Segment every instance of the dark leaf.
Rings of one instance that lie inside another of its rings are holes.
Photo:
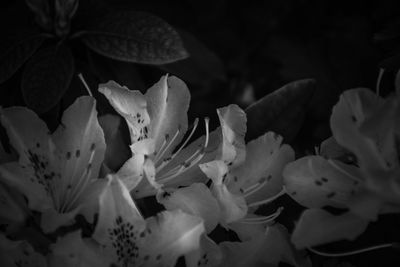
[[[108,13],[101,18],[91,23],[88,29],[81,37],[85,44],[94,51],[104,56],[121,61],[149,64],[164,64],[187,58],[188,54],[185,49],[178,33],[172,27],[159,17],[146,13],[127,10],[121,10]]]
[[[197,84],[201,84],[211,80],[218,80],[225,81],[226,79],[225,67],[220,59],[214,52],[209,49],[194,36],[186,31],[179,30],[179,33],[182,38],[185,47],[188,51],[191,57],[177,62],[166,64],[161,66],[161,69],[178,76],[185,81]]]
[[[36,55],[31,58],[27,64],[23,74],[21,87],[24,100],[28,107],[40,114],[46,112],[57,104],[64,94],[70,83],[74,72],[74,62],[72,53],[68,47],[62,45],[60,46],[53,46],[39,51]]]
[[[45,36],[41,35],[30,36],[30,37],[19,40],[12,44],[7,44],[2,46],[2,50],[0,53],[0,84],[7,80],[22,66],[25,61],[29,59],[42,44],[46,38]]]
[[[268,131],[273,131],[281,135],[285,138],[285,142],[289,142],[295,137],[301,126],[304,118],[306,107],[315,90],[315,81],[311,79],[305,79],[292,82],[284,86],[259,100],[255,103],[251,105],[245,110],[247,114],[247,130],[246,139],[251,140],[259,136]]]

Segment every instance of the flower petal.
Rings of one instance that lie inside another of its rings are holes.
[[[383,100],[367,89],[354,89],[346,91],[342,94],[338,103],[334,106],[330,122],[333,135],[339,144],[348,149],[356,155],[360,166],[367,166],[372,169],[386,169],[386,164],[380,154],[374,140],[366,137],[361,133],[359,128],[364,121],[378,108],[383,105]]]
[[[200,240],[200,248],[196,250],[190,252],[185,255],[185,262],[187,267],[210,267],[219,266],[222,260],[223,255],[218,245],[211,239],[207,235],[203,234]]]
[[[21,165],[26,165],[31,164],[32,157],[43,158],[43,161],[52,161],[50,157],[54,151],[55,147],[51,140],[50,134],[46,124],[32,111],[23,107],[9,107],[11,108],[0,109],[0,121],[6,129],[11,144],[17,152],[19,156],[19,161]]]
[[[27,241],[13,241],[8,239],[2,234],[0,234],[0,262],[3,266],[10,267],[14,267],[18,266],[23,267],[46,267],[47,265],[46,260],[44,256],[36,252],[32,247]]]
[[[358,189],[361,175],[357,167],[346,165],[334,160],[328,161],[319,156],[307,156],[288,164],[285,168],[283,173],[286,189],[289,195],[303,206],[314,208],[322,207],[328,205],[336,207],[346,207],[349,199]]]
[[[104,158],[106,147],[103,131],[99,124],[97,119],[96,102],[94,98],[87,96],[81,96],[73,104],[64,111],[61,124],[53,134],[53,139],[56,144],[57,148],[67,162],[63,174],[70,179],[72,183],[77,183],[82,176],[88,164],[90,164],[91,174],[89,180],[98,178],[99,169]]]
[[[167,210],[181,209],[183,211],[190,214],[203,218],[205,226],[207,233],[211,232],[217,225],[219,221],[220,217],[220,211],[219,206],[217,200],[213,196],[207,186],[201,183],[195,183],[187,187],[178,189],[174,191],[161,193],[157,195],[157,200],[166,207]]]
[[[116,238],[116,233],[122,224],[134,225],[136,233],[142,231],[145,226],[145,222],[130,195],[125,185],[115,176],[108,176],[107,178],[108,185],[99,198],[99,218],[93,237],[97,241],[102,244],[110,245],[110,238],[112,239]]]
[[[166,211],[159,213],[156,217],[152,217],[146,220],[147,224],[147,228],[144,237],[140,236],[138,247],[139,261],[138,267],[145,262],[147,266],[174,266],[178,258],[179,257],[199,249],[201,236],[205,231],[202,218],[190,215],[179,210],[175,210],[173,211]]]
[[[217,109],[218,114],[221,126],[222,136],[223,136],[222,143],[220,147],[220,159],[231,165],[233,167],[243,162],[246,156],[246,148],[244,139],[247,127],[246,126],[246,113],[238,106],[232,104],[228,106],[223,108]]]
[[[230,223],[238,220],[246,216],[247,212],[247,205],[245,199],[241,196],[230,193],[230,192],[224,183],[224,181],[228,175],[228,167],[223,161],[219,160],[214,161],[199,165],[201,169],[206,175],[206,176],[213,180],[211,191],[218,201],[220,206],[221,214],[220,223],[225,224]]]
[[[265,182],[258,190],[253,192],[246,197],[247,202],[249,203],[262,200],[274,196],[282,190],[283,182],[282,172],[286,164],[294,160],[294,151],[289,145],[281,145],[282,137],[271,132],[265,134],[247,144],[246,160],[243,164],[232,170],[231,174],[234,179],[230,179],[227,185],[230,191],[234,193],[239,193],[245,189],[250,187],[256,184]]]
[[[155,151],[159,153],[164,141],[169,142],[174,136],[178,132],[171,145],[163,153],[164,157],[168,157],[174,149],[181,141],[184,136],[188,126],[187,112],[189,107],[190,99],[190,93],[184,82],[175,76],[168,77],[168,75],[161,77],[160,81],[147,90],[145,97],[147,101],[147,107],[150,118],[149,137],[155,139]]]
[[[20,192],[27,197],[28,201],[29,208],[38,211],[42,211],[46,210],[50,208],[54,208],[54,206],[50,191],[45,190],[48,189],[46,184],[41,184],[41,176],[38,175],[36,176],[31,168],[22,166],[16,162],[10,162],[0,165],[0,179],[11,187],[16,189]]]
[[[298,223],[297,223],[291,239],[294,245],[299,249],[328,243],[345,239],[349,240],[353,240],[362,233],[364,232],[369,222],[349,212],[339,215],[333,215],[321,209],[308,209],[303,212]]]
[[[132,144],[144,138],[147,138],[147,128],[150,122],[150,118],[147,109],[147,105],[146,100],[142,93],[138,91],[132,91],[127,88],[120,85],[113,81],[109,81],[108,83],[99,85],[99,91],[104,94],[116,111],[123,117],[124,117],[128,125],[130,131],[131,139]]]
[[[51,245],[51,253],[48,260],[49,266],[60,267],[68,267],[72,266],[85,267],[90,267],[94,266],[103,267],[110,266],[112,262],[108,262],[109,259],[102,254],[100,249],[88,239],[82,239],[80,231],[74,231],[76,232],[69,233],[62,237],[58,239],[55,243]]]

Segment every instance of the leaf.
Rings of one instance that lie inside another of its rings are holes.
[[[311,79],[304,79],[302,80],[294,81],[265,96],[250,106],[245,110],[247,114],[247,131],[246,140],[252,140],[268,131],[272,131],[281,135],[285,138],[285,142],[289,142],[295,137],[301,126],[305,113],[305,109],[309,101],[315,90],[315,81]]]
[[[60,100],[69,86],[74,72],[74,63],[73,56],[69,48],[65,46],[53,46],[39,51],[36,55],[29,60],[23,74],[21,87],[24,100],[28,107],[40,114],[49,110],[57,104]]]
[[[116,60],[139,63],[150,64],[164,64],[173,62],[188,57],[188,53],[185,49],[178,33],[168,24],[160,18],[147,13],[128,10],[117,10],[119,11],[108,12],[102,17],[91,22],[87,30],[82,36],[82,40],[89,48],[102,55]]]
[[[22,40],[18,40],[15,44],[9,45],[6,49],[2,50],[5,51],[0,54],[0,83],[2,83],[9,79],[24,63],[27,59],[28,60],[43,43],[46,37],[42,35],[36,35],[32,36],[26,37]]]

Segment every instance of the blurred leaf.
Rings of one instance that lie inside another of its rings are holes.
[[[179,35],[172,27],[159,17],[146,13],[127,10],[121,10],[106,13],[102,18],[92,21],[89,27],[82,36],[82,39],[87,46],[96,52],[102,55],[116,60],[139,63],[150,64],[164,64],[187,58],[188,54],[184,47],[181,39]]]
[[[28,107],[40,114],[46,112],[57,104],[62,97],[69,86],[74,72],[74,62],[72,53],[68,47],[62,45],[60,46],[53,46],[40,50],[36,55],[31,58],[27,64],[23,74],[21,86],[24,100]]]
[[[220,58],[212,51],[208,48],[193,35],[183,30],[179,30],[179,33],[183,41],[185,47],[190,54],[189,58],[176,62],[163,65],[160,66],[163,70],[176,75],[187,82],[199,84],[212,80],[217,80],[226,81],[226,75],[224,66]]]
[[[268,131],[273,131],[281,135],[285,138],[285,142],[290,142],[296,135],[302,124],[306,110],[305,109],[315,90],[315,81],[311,79],[305,79],[292,82],[269,94],[259,100],[255,103],[251,105],[245,110],[247,114],[247,129],[246,139],[251,140],[259,136]]]
[[[7,48],[2,47],[2,52],[0,52],[0,84],[7,80],[22,66],[25,61],[29,59],[42,44],[46,38],[44,35],[32,35],[16,41],[14,44],[6,44]]]

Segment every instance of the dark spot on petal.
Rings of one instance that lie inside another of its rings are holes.
[[[94,150],[96,146],[95,143],[92,143],[90,149],[92,152]]]
[[[321,177],[321,180],[324,182],[328,182],[328,179],[325,177]]]
[[[78,150],[80,149],[76,150],[75,155],[77,158],[80,157],[80,150]]]
[[[351,119],[353,122],[357,122],[357,120],[355,116],[353,115],[352,114]]]
[[[67,160],[69,160],[71,157],[71,152],[67,152],[66,155]]]
[[[270,181],[272,179],[272,175],[268,175],[267,180],[268,181]]]
[[[322,186],[322,182],[318,180],[315,180],[315,184],[318,186]]]

